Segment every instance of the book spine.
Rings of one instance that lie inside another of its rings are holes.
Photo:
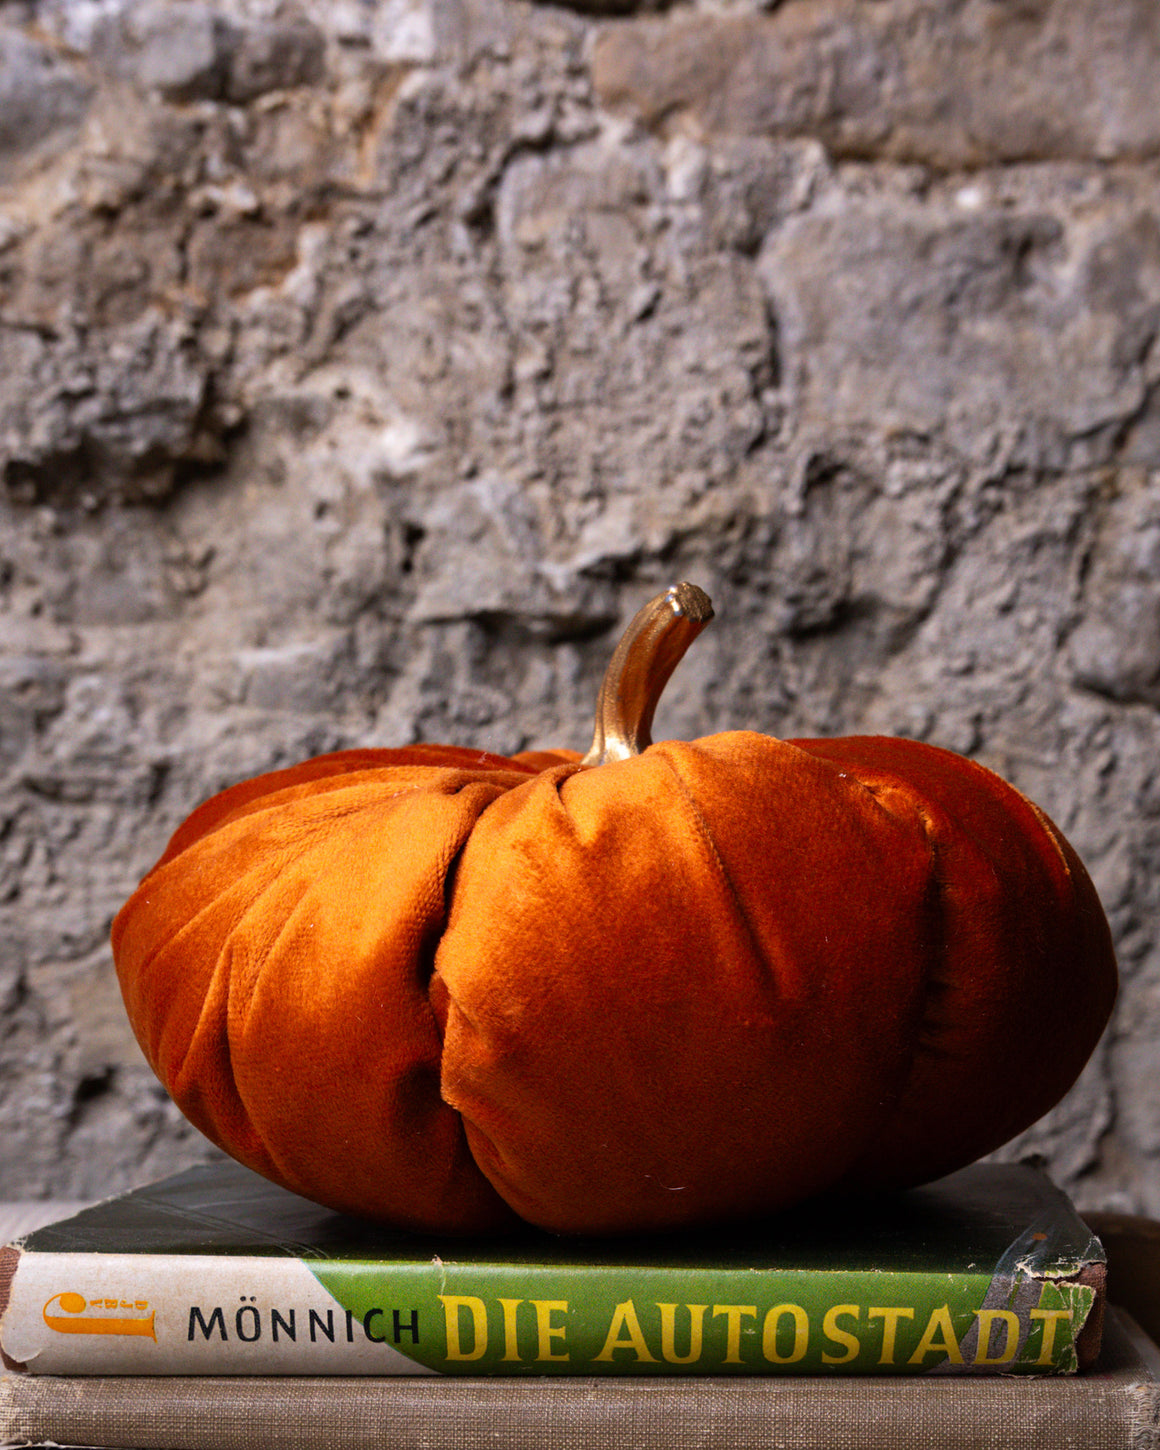
[[[859,1450],[897,1450],[898,1445],[937,1446],[939,1450],[976,1450],[983,1445],[1002,1445],[1004,1450],[1075,1450],[1157,1450],[1160,1401],[1155,1380],[1140,1374],[1132,1383],[1122,1374],[1055,1382],[1048,1397],[1033,1381],[960,1381],[918,1387],[901,1380],[803,1380],[779,1384],[775,1395],[759,1380],[558,1380],[547,1386],[484,1378],[434,1381],[429,1379],[240,1378],[149,1380],[138,1377],[0,1379],[0,1443],[13,1445],[166,1446],[170,1450],[244,1450],[260,1443],[288,1450],[453,1450],[483,1444],[501,1450],[671,1450],[676,1439],[704,1450],[736,1450],[737,1446],[777,1446],[781,1450],[816,1450],[820,1446],[857,1446]]]
[[[20,1257],[20,1252],[18,1248],[9,1245],[0,1248],[0,1325],[2,1325],[9,1301],[12,1283]],[[0,1366],[3,1370],[18,1371],[23,1367],[9,1357],[3,1350],[2,1336],[0,1336]]]
[[[1098,1291],[1076,1280],[992,1278],[984,1274],[762,1270],[367,1262],[246,1256],[23,1253],[16,1266],[0,1331],[5,1358],[30,1372],[51,1374],[632,1375],[1059,1373],[1077,1369],[1077,1342]]]

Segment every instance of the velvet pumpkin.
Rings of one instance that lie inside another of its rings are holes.
[[[1013,787],[969,759],[920,742],[877,737],[784,741],[746,730],[650,745],[655,700],[688,643],[713,612],[701,591],[681,584],[644,607],[622,640],[604,683],[593,750],[500,756],[449,746],[344,751],[235,785],[194,811],[115,920],[112,943],[127,1009],[145,1055],[182,1110],[205,1135],[252,1168],[323,1204],[407,1227],[469,1232],[496,1229],[519,1217],[557,1232],[638,1230],[747,1215],[831,1189],[907,1186],[943,1174],[997,1147],[1048,1110],[1074,1081],[1106,1024],[1117,986],[1113,947],[1096,891],[1074,851],[1048,818]]]

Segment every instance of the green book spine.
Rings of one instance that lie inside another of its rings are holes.
[[[48,1374],[741,1376],[746,1375],[1050,1374],[1075,1372],[1098,1340],[1104,1264],[1099,1245],[1045,1179],[1018,1177],[1017,1214],[996,1192],[1018,1169],[982,1183],[956,1181],[864,1212],[852,1230],[850,1207],[741,1230],[649,1240],[574,1243],[536,1234],[478,1245],[376,1233],[307,1205],[310,1222],[286,1220],[283,1212],[303,1202],[263,1184],[247,1199],[216,1205],[203,1183],[192,1201],[179,1182],[102,1206],[4,1251],[0,1345],[9,1364]]]
[[[1078,1282],[1045,1280],[998,1284],[987,1274],[930,1275],[884,1271],[671,1268],[550,1266],[505,1267],[473,1265],[415,1273],[400,1322],[432,1326],[426,1342],[404,1351],[440,1373],[818,1374],[950,1371],[1059,1372],[1078,1368],[1076,1338],[1096,1301],[1093,1287]],[[373,1317],[387,1330],[388,1311],[380,1306],[390,1281],[366,1265],[349,1264],[313,1270],[338,1301],[364,1324]]]
[[[739,1374],[989,1372],[1063,1373],[1078,1368],[1077,1340],[1096,1303],[1096,1287],[1076,1280],[999,1280],[987,1273],[914,1273],[530,1264],[322,1262],[242,1256],[225,1258],[34,1254],[21,1257],[14,1273],[1,1338],[8,1359],[41,1373],[484,1374]]]

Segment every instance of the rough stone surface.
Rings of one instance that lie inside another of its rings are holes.
[[[1041,1151],[1083,1202],[1160,1215],[1160,343],[1160,10],[1148,0],[824,0],[539,4],[512,0],[12,0],[0,9],[0,1177],[6,1196],[100,1193],[207,1154],[151,1080],[123,1018],[106,943],[110,918],[188,810],[227,782],[333,747],[440,739],[498,749],[585,742],[598,681],[620,623],[657,587],[688,576],[713,594],[719,616],[669,686],[657,733],[688,736],[743,725],[782,735],[885,731],[934,740],[991,763],[1055,815],[1090,865],[1115,928],[1125,983],[1114,1026],[1077,1090],[1010,1152]]]

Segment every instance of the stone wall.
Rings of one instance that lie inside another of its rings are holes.
[[[1160,1214],[1160,342],[1160,9],[1150,0],[813,0],[550,5],[480,0],[6,0],[0,20],[0,1155],[3,1195],[96,1194],[206,1154],[154,1083],[125,1025],[106,942],[110,918],[186,811],[229,781],[330,748],[436,739],[492,748],[587,743],[595,691],[619,624],[655,589],[687,576],[711,592],[719,615],[674,679],[657,722],[660,735],[749,726],[779,735],[902,732],[971,753],[1008,776],[1056,817],[1089,863],[1116,929],[1125,983],[1113,1030],[1072,1096],[1025,1139],[1086,1202]]]

